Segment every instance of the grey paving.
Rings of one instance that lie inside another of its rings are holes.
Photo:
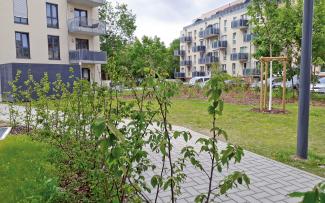
[[[216,185],[228,174],[234,171],[243,171],[250,177],[251,181],[249,188],[241,186],[230,191],[228,195],[219,197],[214,202],[230,202],[234,203],[257,202],[261,202],[265,203],[270,202],[299,202],[300,199],[292,198],[287,196],[289,193],[297,191],[306,191],[311,189],[318,183],[325,179],[298,169],[264,157],[248,151],[245,151],[245,155],[241,163],[234,165],[232,163],[227,171],[216,175],[214,183]],[[189,164],[188,164],[186,169],[187,179],[182,185],[182,195],[179,196],[178,201],[181,202],[194,202],[195,197],[202,192],[207,191],[208,179],[204,174]],[[187,143],[180,139],[173,142],[175,149],[173,153],[173,157],[177,157],[181,149],[182,148],[188,145],[193,146],[198,150],[199,146],[194,143],[199,137],[207,137],[204,135],[179,126],[173,126],[173,130],[184,131],[189,131],[193,137],[191,141]],[[206,167],[207,169],[210,164],[210,159],[208,154],[201,154],[200,159]],[[150,153],[150,157],[153,162],[160,166],[162,162],[160,157],[153,153]],[[159,197],[160,202],[169,202],[164,191],[164,194]],[[221,149],[225,147],[227,143],[219,142],[218,147]]]
[[[231,164],[228,170],[219,175],[216,175],[214,185],[216,185],[228,174],[234,171],[245,171],[252,181],[249,188],[241,186],[238,188],[231,190],[227,196],[221,196],[216,199],[215,202],[233,203],[250,202],[248,203],[263,202],[261,203],[274,202],[280,203],[283,202],[299,202],[299,199],[288,198],[287,194],[297,191],[305,191],[309,190],[318,183],[325,180],[325,179],[303,171],[281,163],[256,154],[245,150],[245,155],[241,163],[235,165]],[[187,164],[185,171],[187,175],[187,179],[182,185],[182,193],[178,198],[178,202],[194,202],[195,197],[202,192],[207,191],[208,179],[203,173],[196,169],[191,164]],[[193,136],[192,140],[187,143],[181,139],[172,141],[175,147],[172,156],[177,159],[179,152],[185,145],[195,146],[197,151],[200,147],[194,143],[199,137],[205,137],[205,135],[198,133],[180,126],[173,126],[173,130],[184,131],[189,131]],[[0,104],[0,120],[8,120],[8,106],[4,104]],[[162,191],[159,196],[159,202],[170,202],[170,193],[167,191]],[[150,152],[150,159],[158,166],[162,165],[161,157],[153,152]],[[208,154],[200,154],[200,160],[207,169],[211,161]],[[159,167],[154,171],[150,171],[145,174],[145,176],[149,182],[153,174],[159,174]],[[223,142],[219,142],[219,149],[224,148],[227,144]],[[152,199],[154,199],[155,194],[146,194]],[[19,111],[23,112],[23,108],[19,106]]]

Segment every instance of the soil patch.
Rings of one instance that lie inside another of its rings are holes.
[[[291,112],[287,111],[283,111],[282,109],[278,109],[274,108],[271,110],[267,110],[265,109],[261,111],[259,108],[254,108],[250,110],[253,112],[268,114],[288,114]]]

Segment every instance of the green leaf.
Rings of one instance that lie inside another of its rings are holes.
[[[101,136],[106,130],[105,121],[103,118],[98,118],[100,119],[96,119],[93,123],[91,127],[92,129],[92,130],[97,138]]]

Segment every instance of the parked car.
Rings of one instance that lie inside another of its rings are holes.
[[[293,82],[292,80],[286,81],[286,88],[298,88],[299,84],[299,80],[297,75],[296,74],[293,78]],[[283,87],[283,83],[282,78],[278,78],[272,82],[274,83],[272,84],[273,88],[276,88]]]
[[[188,84],[190,85],[188,86],[192,86],[199,85],[200,87],[204,87],[206,84],[208,80],[209,82],[210,78],[211,77],[195,77],[191,79]]]
[[[311,92],[320,93],[325,93],[325,78],[320,78],[318,83],[314,85],[315,84],[311,84],[310,88]]]

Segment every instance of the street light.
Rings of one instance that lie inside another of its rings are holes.
[[[297,157],[303,159],[307,159],[308,155],[308,133],[309,127],[310,93],[311,68],[312,56],[312,35],[313,13],[313,6],[314,0],[304,0],[304,14],[303,25],[302,48],[301,66],[300,79],[300,84],[299,107],[298,122],[297,145]]]

